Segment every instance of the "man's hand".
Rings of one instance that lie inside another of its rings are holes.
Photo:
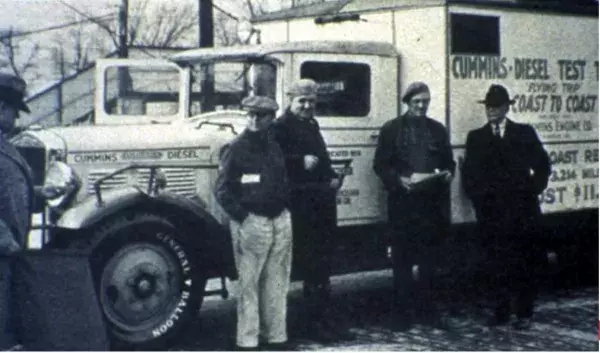
[[[444,173],[443,180],[446,184],[447,183],[451,182],[453,178],[453,174],[448,170],[444,170],[440,173]]]
[[[399,179],[400,184],[405,190],[410,192],[412,188],[412,182],[410,178],[400,176]]]
[[[342,184],[341,179],[339,178],[332,178],[330,182],[330,187],[337,190],[341,188]]]
[[[319,161],[319,158],[313,155],[305,155],[304,158],[304,167],[307,171],[311,171],[316,168],[317,165]]]

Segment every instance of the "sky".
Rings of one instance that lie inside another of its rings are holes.
[[[22,47],[20,51],[24,57],[28,56],[35,44],[40,47],[36,53],[36,59],[43,65],[47,62],[49,67],[52,62],[51,58],[56,49],[56,41],[67,37],[69,28],[46,31],[43,29],[70,23],[79,19],[74,11],[64,4],[65,3],[93,16],[100,16],[117,13],[122,0],[7,0],[0,0],[0,33],[11,28],[21,32],[40,31],[37,33],[21,37],[19,43]],[[33,78],[31,70],[25,77],[31,83],[29,92],[30,94],[52,83],[59,77],[56,68],[42,67],[35,71],[42,71],[42,77]],[[244,0],[212,0],[215,5],[236,16],[244,15],[243,6]],[[271,10],[279,9],[286,0],[261,0]],[[150,9],[155,5],[168,0],[129,0],[130,10],[136,2],[147,1]],[[197,4],[198,0],[169,0],[170,3],[188,3]],[[86,28],[91,31],[99,30],[94,24]]]
[[[43,28],[68,21],[72,11],[62,4],[57,0],[0,0],[0,28],[16,27],[31,30]],[[65,2],[89,13],[100,15],[118,10],[118,5],[122,2],[119,0],[87,0],[83,1],[69,0],[65,0]],[[213,0],[214,4],[236,15],[241,13],[239,4],[243,1],[237,0]],[[280,7],[283,0],[266,0],[265,2],[268,7],[274,9]],[[172,2],[177,1],[197,1],[195,0],[168,0]],[[150,0],[151,2],[164,1],[166,0]],[[138,0],[130,0],[131,3]]]

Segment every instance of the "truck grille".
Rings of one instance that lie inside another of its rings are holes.
[[[183,196],[193,196],[196,192],[196,174],[194,169],[186,168],[170,168],[163,170],[167,178],[167,190]],[[101,191],[105,191],[126,185],[132,180],[137,181],[137,185],[143,188],[147,188],[150,173],[149,170],[140,170],[133,174],[123,173],[107,180],[101,185]],[[94,189],[93,184],[99,179],[113,172],[109,170],[104,170],[100,171],[93,171],[88,174],[88,185],[87,190],[88,194],[94,194]],[[130,179],[129,175],[133,175]]]

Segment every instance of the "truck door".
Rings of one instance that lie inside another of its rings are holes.
[[[368,224],[385,220],[385,194],[377,177],[371,168],[380,126],[386,121],[397,115],[397,58],[373,55],[327,54],[302,53],[293,55],[293,71],[291,79],[310,78],[316,81],[319,87],[316,115],[332,159],[353,159],[349,168],[337,168],[346,175],[344,183],[338,194],[338,226]]]

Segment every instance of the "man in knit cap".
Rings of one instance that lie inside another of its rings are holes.
[[[282,116],[277,119],[273,126],[276,137],[284,153],[286,166],[291,185],[291,206],[294,241],[294,268],[304,282],[304,294],[308,303],[308,314],[306,336],[321,342],[329,342],[352,338],[349,332],[332,321],[334,316],[331,311],[330,290],[331,261],[335,242],[334,238],[337,219],[336,193],[341,186],[341,178],[333,169],[329,155],[317,121],[314,117],[317,94],[317,84],[312,79],[300,79],[288,89],[289,104]]]
[[[217,200],[231,218],[231,228],[235,259],[239,275],[239,295],[237,305],[237,321],[236,350],[258,350],[259,338],[263,340],[267,350],[288,350],[286,321],[287,309],[287,294],[290,280],[292,249],[292,234],[290,214],[287,208],[289,203],[289,192],[283,154],[269,129],[278,108],[277,103],[268,97],[258,96],[249,96],[242,101],[242,106],[248,113],[246,129],[227,146],[223,150],[221,157],[221,164],[214,192]]]
[[[443,125],[426,116],[431,97],[429,88],[424,82],[414,82],[409,85],[401,100],[409,107],[405,114],[385,123],[381,129],[374,159],[374,170],[381,180],[388,192],[388,220],[392,237],[393,268],[395,296],[394,300],[393,321],[395,330],[404,331],[410,329],[414,314],[428,324],[446,329],[448,323],[437,311],[432,299],[434,286],[433,276],[435,271],[438,246],[449,225],[445,204],[448,200],[449,184],[454,174],[455,164],[446,129]],[[413,277],[413,268],[418,265],[418,282]],[[410,312],[411,308],[415,309],[416,313]]]

